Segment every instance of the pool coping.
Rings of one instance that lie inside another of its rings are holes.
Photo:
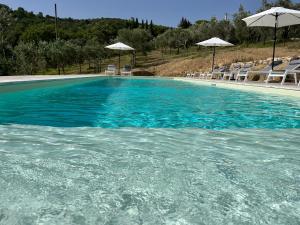
[[[300,88],[295,85],[294,86],[275,84],[270,84],[254,82],[246,82],[248,83],[231,81],[213,80],[204,80],[189,78],[184,78],[174,77],[173,79],[175,80],[192,83],[197,85],[212,86],[223,88],[249,92],[253,92],[267,94],[292,97],[299,98],[300,100]]]
[[[0,76],[0,85],[5,84],[25,83],[26,82],[45,81],[49,81],[64,80],[73,79],[92,78],[102,77],[105,75],[96,75],[92,74],[94,75],[34,75],[14,76]]]

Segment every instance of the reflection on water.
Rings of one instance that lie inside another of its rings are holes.
[[[290,224],[297,225],[300,220],[300,181],[299,177],[300,171],[300,131],[296,129],[272,131],[268,130],[253,130],[249,129],[214,131],[198,129],[147,129],[137,128],[115,129],[85,128],[62,128],[12,125],[14,126],[0,126],[0,224],[89,224],[204,224],[208,225],[229,224]]]

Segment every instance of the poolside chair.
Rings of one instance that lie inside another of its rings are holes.
[[[203,72],[200,72],[199,77],[199,79],[205,79],[207,77],[207,73]]]
[[[223,77],[224,73],[228,72],[228,68],[225,66],[221,66],[223,67],[215,68],[213,72],[207,73],[206,74],[206,78],[209,79],[207,78],[214,79],[219,79]]]
[[[199,78],[200,73],[198,72],[193,72],[191,75],[191,77],[195,79],[198,78]]]
[[[188,72],[186,76],[187,78],[191,78],[192,73],[190,72]]]
[[[105,70],[105,75],[116,75],[117,74],[117,70],[115,65],[108,65],[107,70]]]
[[[132,67],[129,65],[125,65],[121,72],[121,75],[127,76],[125,75],[130,76],[132,75]]]
[[[239,72],[241,68],[241,65],[239,64],[234,64],[231,66],[232,68],[229,72],[225,72],[223,76],[222,80],[227,80],[227,77],[229,81],[235,78],[235,77]]]
[[[241,78],[242,77],[248,77],[249,73],[251,70],[253,65],[249,64],[247,64],[243,66],[238,72],[236,76],[236,77],[235,81],[238,82]]]
[[[284,71],[270,71],[270,72],[267,78],[266,83],[268,83],[275,78],[282,78],[281,84],[282,86],[285,82],[288,75],[292,75],[294,76],[294,80],[296,85],[298,84],[297,79],[297,74],[300,73],[300,59],[296,59],[298,60],[291,60],[289,64],[287,66]]]
[[[253,74],[257,74],[262,75],[260,74],[267,75],[272,71],[272,64],[269,64],[269,65],[262,69],[263,70],[258,71],[254,71],[250,70],[240,71],[237,76],[236,80],[237,82],[241,80],[243,79],[241,78],[244,78],[244,82],[247,82],[249,78],[250,75]],[[278,65],[282,64],[282,60],[279,60],[274,62],[274,66],[278,66]]]

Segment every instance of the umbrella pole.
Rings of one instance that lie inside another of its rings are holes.
[[[214,45],[213,50],[213,56],[212,69],[212,73],[214,71],[215,57],[216,52],[216,48]]]
[[[119,72],[118,70],[119,73],[117,74],[121,75],[121,52],[119,49]]]
[[[274,70],[274,68],[275,62],[274,64],[275,58],[275,50],[276,48],[277,34],[278,18],[278,14],[276,13],[275,17],[275,21],[274,34],[274,38],[273,51],[272,66],[272,70]]]

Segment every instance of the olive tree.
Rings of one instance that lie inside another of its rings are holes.
[[[13,66],[10,66],[12,63],[11,57],[13,52],[10,44],[8,38],[9,40],[8,33],[10,28],[13,21],[13,19],[10,11],[8,7],[1,6],[0,9],[0,75],[3,74],[7,74],[12,67]]]
[[[87,42],[83,49],[84,49],[85,56],[86,58],[89,62],[93,62],[94,66],[94,70],[96,74],[96,72],[101,72],[101,64],[102,60],[106,57],[106,53],[104,49],[104,46],[98,43],[100,42],[96,41],[98,40],[92,39],[88,41]]]
[[[16,65],[17,73],[20,74],[24,74],[31,75],[40,70],[45,68],[46,66],[46,61],[45,59],[42,51],[36,43],[32,42],[23,42],[21,41],[14,49],[14,51],[16,59]]]
[[[118,37],[117,39],[122,42],[124,42],[136,49],[136,51],[142,52],[145,56],[149,50],[150,51],[152,48],[151,43],[152,37],[149,31],[142,29],[138,28],[136,29],[131,30],[129,29],[123,29],[118,32]]]

